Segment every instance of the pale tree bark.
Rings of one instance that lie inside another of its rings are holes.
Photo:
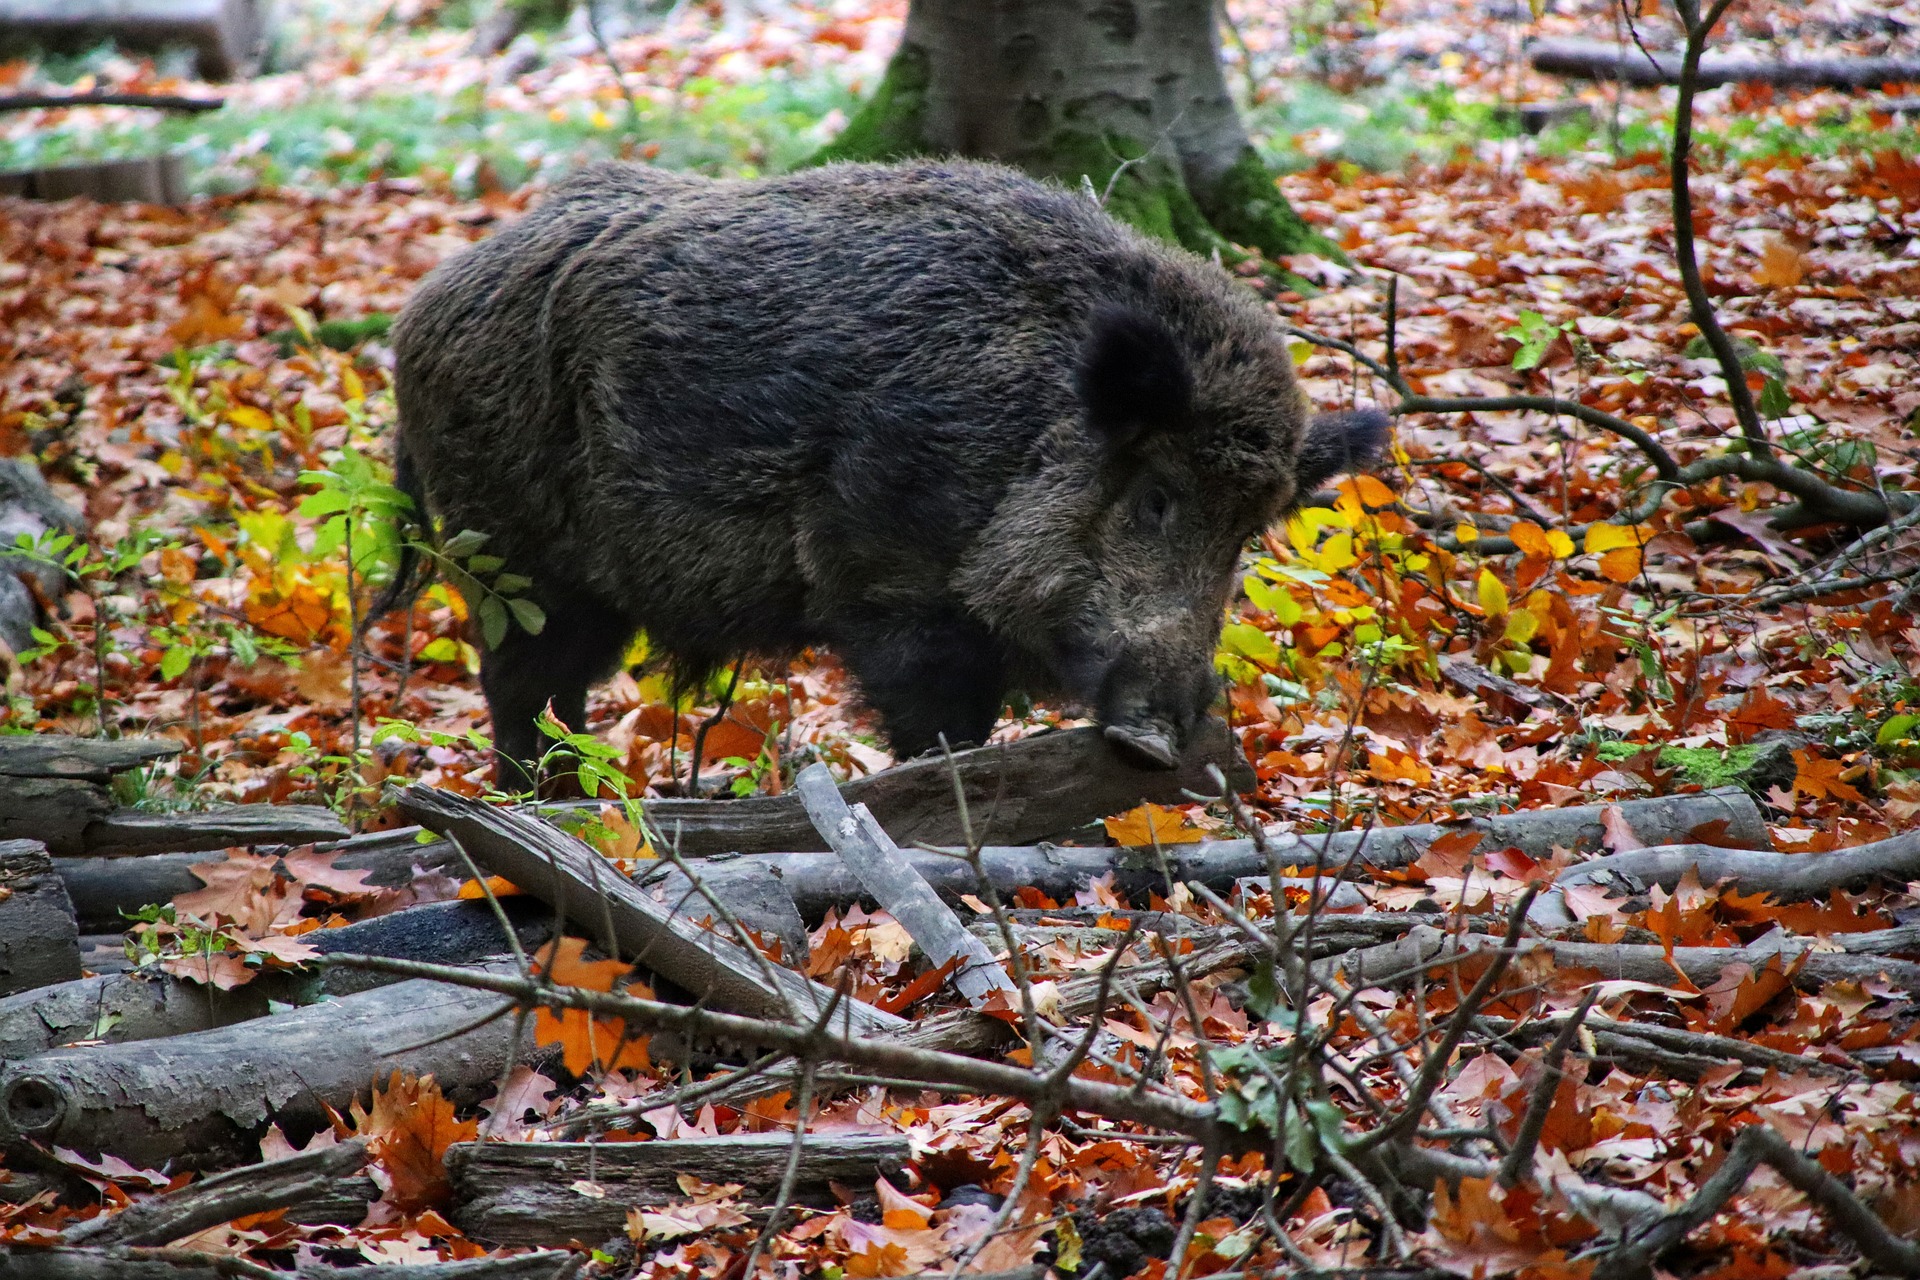
[[[1305,250],[1338,253],[1291,210],[1248,137],[1221,71],[1218,17],[1212,0],[913,0],[902,39],[881,86],[818,159],[892,159],[918,155],[955,155],[995,160],[1093,192],[1114,213],[1150,233],[1202,252],[1245,245],[1271,257]]]

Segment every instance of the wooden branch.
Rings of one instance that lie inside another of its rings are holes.
[[[483,989],[401,980],[391,986],[229,1027],[152,1041],[60,1049],[0,1067],[0,1144],[38,1143],[113,1154],[148,1168],[173,1160],[177,1167],[205,1169],[241,1162],[258,1153],[256,1143],[270,1118],[319,1127],[327,1121],[322,1103],[340,1110],[366,1095],[371,1081],[395,1069],[435,1076],[448,1091],[493,1082],[509,1057],[516,1020],[497,1016],[511,1005]]]
[[[882,828],[863,803],[848,807],[824,764],[815,763],[800,772],[794,786],[819,833],[877,901],[907,930],[934,968],[957,964],[952,980],[973,1008],[979,1008],[996,992],[1012,994],[1019,990],[985,944],[969,932]]]
[[[78,933],[72,904],[44,846],[32,840],[4,840],[0,842],[0,994],[30,990],[79,978],[81,971]]]
[[[0,1252],[0,1280],[240,1280],[244,1277],[292,1277],[296,1280],[569,1280],[578,1275],[586,1259],[569,1252],[546,1251],[512,1256],[416,1264],[338,1267],[314,1263],[301,1266],[296,1273],[272,1271],[237,1258],[161,1249],[34,1248],[24,1247]]]
[[[112,1245],[159,1246],[246,1215],[283,1209],[360,1170],[370,1159],[365,1140],[355,1139],[230,1171],[167,1193],[136,1202],[117,1213],[84,1220],[63,1232],[67,1244],[102,1246]]]
[[[671,980],[713,1007],[772,1018],[811,1020],[834,998],[830,990],[787,969],[760,962],[736,943],[697,923],[712,913],[697,895],[656,898],[621,874],[594,849],[529,815],[498,808],[415,784],[399,794],[399,805],[407,816],[457,840],[480,866],[563,911],[570,925],[593,937],[608,953],[630,959]],[[904,1020],[851,998],[841,1000],[835,1022],[858,1034],[878,1034],[905,1025]]]
[[[608,1143],[547,1142],[459,1143],[449,1148],[445,1162],[455,1192],[451,1219],[470,1235],[495,1245],[591,1245],[622,1233],[628,1207],[666,1204],[685,1198],[677,1180],[684,1173],[711,1183],[741,1183],[743,1199],[768,1203],[777,1190],[794,1140],[791,1134],[776,1132],[707,1138]],[[878,1176],[898,1173],[910,1157],[910,1144],[902,1134],[808,1133],[802,1141],[798,1202],[818,1207],[833,1204],[829,1181],[866,1186]],[[573,1188],[588,1181],[604,1189],[604,1196],[585,1196]]]
[[[1730,1146],[1725,1160],[1684,1205],[1634,1232],[1631,1237],[1601,1256],[1593,1272],[1594,1280],[1632,1280],[1647,1275],[1659,1257],[1716,1214],[1743,1187],[1757,1165],[1765,1163],[1819,1208],[1831,1227],[1848,1238],[1881,1273],[1912,1277],[1920,1275],[1920,1244],[1898,1238],[1856,1195],[1812,1158],[1796,1150],[1783,1136],[1763,1124],[1744,1127]]]
[[[1701,1064],[1717,1067],[1732,1061],[1789,1074],[1856,1075],[1857,1068],[1805,1055],[1770,1048],[1743,1039],[1644,1023],[1590,1017],[1584,1026],[1602,1052],[1625,1059],[1651,1059],[1687,1078],[1697,1077]],[[1570,1013],[1554,1013],[1522,1024],[1484,1014],[1479,1021],[1499,1035],[1535,1037],[1569,1024]]]
[[[1920,82],[1920,59],[1905,57],[1864,57],[1805,59],[1764,59],[1710,53],[1701,58],[1695,82],[1702,89],[1733,83],[1766,84],[1777,86],[1876,89],[1887,84]],[[1678,51],[1643,51],[1637,46],[1573,39],[1542,39],[1528,46],[1528,56],[1533,68],[1547,74],[1577,79],[1623,82],[1638,88],[1679,84],[1683,57]]]
[[[33,93],[0,94],[0,112],[37,109],[109,106],[143,108],[194,113],[218,110],[225,106],[225,99],[165,94],[130,93],[109,91],[51,94]]]
[[[1143,802],[1184,803],[1183,789],[1212,795],[1207,766],[1220,767],[1236,787],[1252,786],[1250,769],[1220,720],[1208,720],[1199,725],[1178,770],[1137,769],[1117,754],[1094,727],[1041,733],[1012,742],[955,752],[951,760],[923,756],[841,786],[847,804],[865,803],[900,845],[965,843],[954,795],[953,771],[958,771],[977,840],[1016,845],[1065,835]],[[687,858],[732,852],[822,851],[828,849],[796,795],[717,801],[673,799],[649,801],[646,810],[655,828]],[[574,802],[570,807],[598,807],[598,802]]]
[[[1336,871],[1350,864],[1391,869],[1411,864],[1441,836],[1471,830],[1482,832],[1481,848],[1516,847],[1536,858],[1548,858],[1555,847],[1595,851],[1603,846],[1605,813],[1614,807],[1643,843],[1664,844],[1687,839],[1698,826],[1725,819],[1728,839],[1764,847],[1770,838],[1757,806],[1745,792],[1730,790],[1546,810],[1532,810],[1458,823],[1428,824],[1305,836],[1276,832],[1266,834],[1283,864]],[[981,868],[998,892],[1010,896],[1017,887],[1032,887],[1058,900],[1069,900],[1092,880],[1112,871],[1123,895],[1164,887],[1160,867],[1150,850],[1041,846],[987,847],[980,852]],[[754,854],[701,865],[702,880],[725,901],[733,901],[733,882],[774,872],[804,919],[817,920],[829,909],[869,899],[864,885],[837,856],[826,853]],[[1269,861],[1250,839],[1168,845],[1164,851],[1176,880],[1197,881],[1219,892],[1229,892],[1237,880],[1267,875]],[[977,890],[968,862],[952,854],[909,850],[904,854],[916,872],[949,902]],[[664,865],[642,882],[665,887],[670,902],[689,891],[685,877]]]

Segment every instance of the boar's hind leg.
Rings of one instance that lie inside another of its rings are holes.
[[[612,674],[636,628],[626,617],[597,603],[576,601],[548,610],[546,624],[537,636],[513,627],[497,649],[482,652],[481,681],[492,718],[499,786],[506,791],[532,790],[536,764],[547,747],[554,745],[536,727],[537,718],[550,702],[557,718],[575,732],[585,729],[585,696],[590,685]]]
[[[896,757],[906,759],[937,748],[943,734],[950,747],[983,743],[991,733],[1006,699],[1006,669],[1003,654],[986,629],[959,617],[934,620],[894,620],[859,630],[838,647],[860,685],[865,702],[879,714]]]

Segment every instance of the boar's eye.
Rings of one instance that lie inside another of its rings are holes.
[[[1162,532],[1170,525],[1174,504],[1173,495],[1167,487],[1158,483],[1150,483],[1141,490],[1134,502],[1134,517],[1137,524],[1150,531]]]

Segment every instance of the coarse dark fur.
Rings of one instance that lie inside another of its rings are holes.
[[[901,756],[987,737],[1011,689],[1065,697],[1092,708],[1117,742],[1165,765],[1215,694],[1212,657],[1243,543],[1332,474],[1370,461],[1385,438],[1385,417],[1373,411],[1309,419],[1280,330],[1253,294],[1213,265],[1135,234],[1083,197],[993,165],[930,163],[831,166],[760,181],[719,181],[628,165],[595,165],[562,184],[525,218],[442,265],[421,284],[396,325],[400,476],[448,531],[479,529],[548,615],[539,636],[515,628],[481,668],[503,762],[535,755],[534,717],[550,700],[562,721],[581,727],[587,686],[611,673],[638,628],[684,671],[826,644],[845,661]]]

